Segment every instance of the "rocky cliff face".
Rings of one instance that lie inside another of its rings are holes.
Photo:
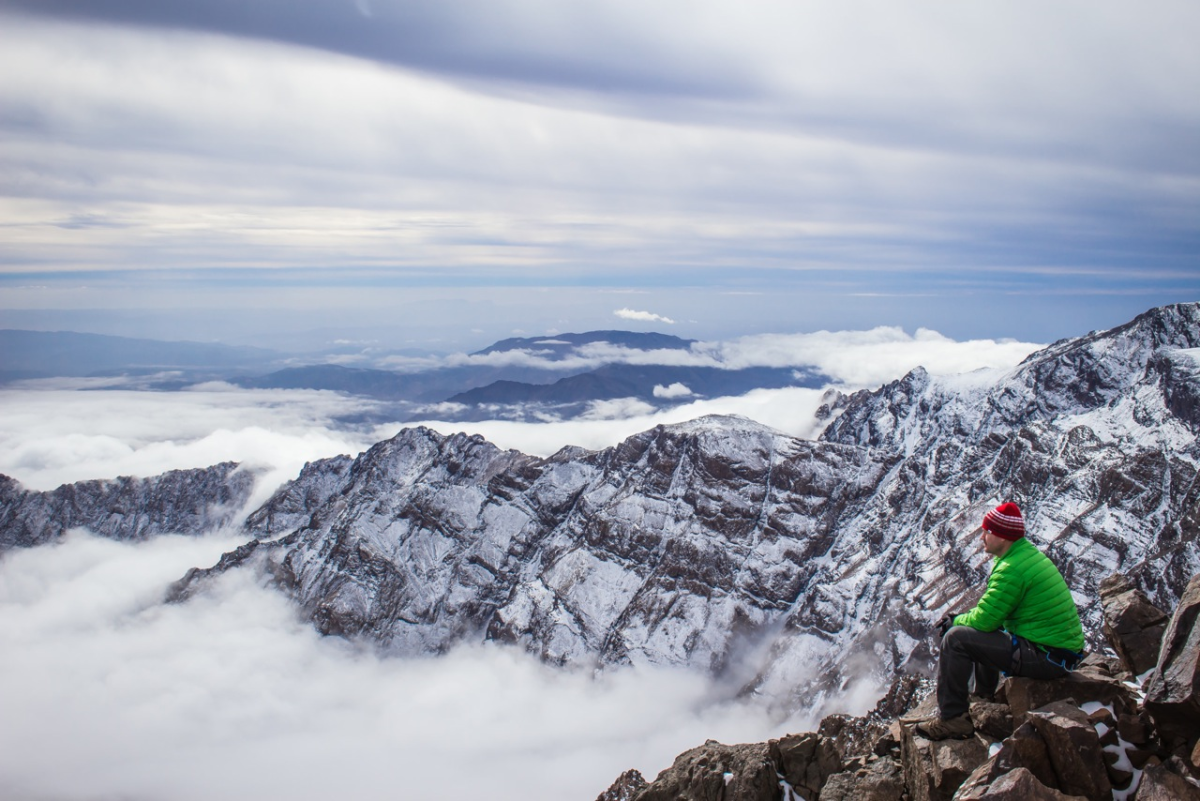
[[[597,801],[684,801],[708,799],[731,801],[1012,801],[1086,799],[1090,801],[1197,801],[1200,791],[1200,574],[1191,580],[1172,616],[1158,609],[1122,575],[1106,578],[1101,592],[1106,637],[1119,658],[1090,655],[1076,671],[1058,680],[1004,679],[993,699],[974,699],[969,710],[975,733],[961,740],[929,741],[912,727],[912,723],[937,712],[928,681],[902,676],[871,714],[863,718],[827,717],[816,732],[792,734],[764,743],[729,745],[711,741],[683,753],[651,783],[635,770],[625,771]],[[1148,657],[1152,667],[1144,674],[1134,674]]]
[[[237,524],[254,487],[255,475],[233,463],[224,463],[203,469],[174,471],[146,479],[125,477],[64,485],[50,492],[28,491],[8,476],[0,476],[0,550],[15,547],[31,547],[52,541],[71,528],[84,527],[99,535],[121,540],[139,540],[166,533],[199,534],[221,527]]]
[[[1155,309],[1118,329],[1057,343],[1012,369],[937,379],[919,370],[879,390],[836,399],[831,423],[819,442],[797,440],[741,418],[709,418],[645,432],[601,452],[569,448],[545,460],[498,448],[479,438],[409,429],[359,455],[315,462],[247,520],[256,539],[207,570],[195,570],[175,589],[176,598],[195,592],[213,571],[244,568],[272,577],[326,633],[364,639],[396,654],[437,653],[464,639],[512,642],[553,663],[595,665],[643,663],[689,665],[789,708],[815,708],[863,676],[884,687],[895,674],[929,667],[928,622],[969,603],[987,575],[977,530],[984,511],[1006,499],[1023,507],[1032,539],[1062,565],[1098,646],[1100,578],[1122,571],[1164,608],[1177,601],[1189,576],[1200,570],[1200,445],[1200,304]]]

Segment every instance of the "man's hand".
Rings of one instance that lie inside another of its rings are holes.
[[[939,620],[935,626],[935,627],[938,632],[940,637],[944,637],[949,630],[954,625],[953,622],[958,613],[948,613]]]

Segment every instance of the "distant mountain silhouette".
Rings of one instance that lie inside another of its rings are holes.
[[[688,399],[693,396],[712,397],[744,394],[756,388],[779,388],[791,386],[818,387],[828,383],[828,378],[817,374],[798,374],[793,368],[774,368],[762,367],[733,370],[704,367],[683,367],[664,365],[613,364],[582,374],[563,378],[551,384],[538,385],[509,381],[500,381],[453,396],[451,402],[470,405],[483,404],[518,404],[531,402],[557,404],[634,397],[648,401]],[[680,384],[691,392],[678,396],[658,397],[654,389],[669,387]]]
[[[529,338],[511,338],[500,341],[472,355],[483,355],[500,352],[523,350],[536,351],[545,359],[560,360],[569,357],[580,346],[602,342],[634,350],[687,350],[695,341],[653,332],[644,333],[623,331],[594,331],[578,334],[571,333]]]
[[[54,377],[83,377],[126,373],[137,374],[173,370],[198,370],[223,372],[265,368],[283,355],[271,350],[214,343],[174,342],[71,332],[46,332],[7,329],[0,331],[0,381]]]

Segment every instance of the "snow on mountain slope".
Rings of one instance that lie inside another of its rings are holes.
[[[644,432],[603,451],[568,448],[544,460],[497,447],[480,438],[410,428],[358,456],[316,461],[247,520],[256,540],[224,556],[214,568],[192,571],[173,591],[178,600],[203,589],[205,575],[231,569],[255,570],[286,591],[322,632],[368,641],[390,654],[436,654],[463,640],[511,642],[552,663],[590,667],[629,663],[686,665],[726,679],[731,690],[763,696],[784,709],[817,707],[861,680],[880,686],[899,670],[929,667],[929,621],[971,603],[988,572],[978,535],[983,512],[1005,499],[1022,504],[1032,540],[1056,558],[1082,606],[1086,628],[1099,640],[1098,581],[1116,571],[1129,572],[1161,607],[1173,604],[1189,576],[1200,570],[1200,445],[1200,304],[1184,304],[1150,311],[1120,328],[1054,344],[1014,368],[937,379],[920,369],[881,389],[838,399],[834,418],[818,442],[795,439],[743,418],[712,417]]]
[[[27,490],[8,476],[0,476],[0,551],[14,547],[30,547],[54,541],[70,528],[84,527],[99,535],[121,540],[141,540],[162,533],[199,534],[238,523],[252,495],[256,474],[230,461],[207,468],[171,471],[151,478],[125,477],[65,484],[50,492]]]

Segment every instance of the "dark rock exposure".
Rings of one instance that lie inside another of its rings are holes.
[[[929,694],[929,681],[903,677],[869,717],[826,717],[817,733],[792,734],[766,743],[727,745],[712,741],[683,753],[651,783],[635,770],[625,772],[599,800],[744,801],[986,801],[1071,800],[1194,801],[1200,797],[1200,681],[1186,691],[1168,676],[1200,676],[1200,627],[1193,596],[1200,597],[1200,577],[1195,576],[1169,622],[1174,638],[1164,639],[1151,675],[1143,682],[1134,677],[1135,664],[1126,659],[1091,656],[1074,672],[1058,680],[1003,679],[994,702],[974,699],[970,711],[976,734],[964,740],[929,741],[916,732],[911,723],[937,711]],[[1115,627],[1107,627],[1108,645],[1118,653],[1128,653],[1130,645],[1141,640],[1141,631],[1127,632],[1123,641]],[[1105,618],[1120,618],[1126,605],[1117,592],[1106,595]],[[869,736],[846,739],[829,735],[850,729]],[[906,699],[910,710],[895,709],[897,699]],[[1117,575],[1107,585],[1119,586],[1128,579]]]

